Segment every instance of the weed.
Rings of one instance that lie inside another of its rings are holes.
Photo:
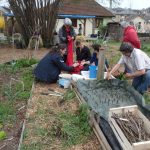
[[[6,85],[4,89],[5,90],[4,93],[5,97],[6,96],[9,101],[13,101],[17,99],[18,97],[19,96],[20,96],[22,92],[25,92],[23,91],[22,90],[22,83],[21,86],[18,82],[17,84],[11,85]]]
[[[17,96],[17,99],[22,100],[28,100],[30,96],[30,92],[28,91],[21,91],[23,92],[19,92]]]
[[[43,137],[47,135],[48,131],[46,128],[38,127],[38,125],[35,129],[34,127],[34,131],[33,129],[35,135],[38,137]]]
[[[145,92],[144,95],[145,102],[146,104],[150,104],[150,92]]]
[[[7,136],[5,131],[0,131],[0,141],[5,139],[6,137]]]
[[[63,100],[71,100],[76,97],[76,96],[73,90],[69,89],[68,89],[66,93],[64,95]]]
[[[6,103],[2,102],[4,103],[0,102],[0,122],[4,123],[5,122],[9,121],[13,121],[14,119],[15,112],[13,106],[11,102],[4,102]]]
[[[31,90],[32,85],[34,77],[33,79],[32,70],[33,69],[29,70],[23,73],[22,78],[22,82],[23,80],[25,90]]]
[[[38,63],[38,61],[36,59],[32,58],[28,59],[24,58],[23,59],[17,60],[15,65],[18,67],[22,68],[23,67],[29,67],[33,65],[34,64]]]
[[[118,77],[117,78],[121,80],[126,80],[127,79],[124,73],[120,73]]]

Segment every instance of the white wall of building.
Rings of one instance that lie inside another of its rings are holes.
[[[86,36],[90,36],[91,33],[92,35],[92,27],[93,27],[92,23],[92,19],[86,19],[85,35]],[[77,22],[77,27],[74,27],[74,29],[76,33],[77,34],[78,34],[79,24],[82,24],[82,33],[84,30],[84,19],[78,19]],[[61,27],[62,27],[64,23],[64,19],[58,19],[56,25],[56,32],[58,32]]]
[[[143,33],[141,32],[145,32],[145,20],[138,16],[139,17],[137,17],[132,20],[134,24],[135,28],[136,26],[137,31]],[[138,27],[139,22],[141,22],[141,29],[138,30],[137,25]]]
[[[94,28],[94,25],[93,21],[95,20],[91,19],[86,19],[85,34],[86,37],[90,37],[91,34],[97,34],[97,33],[99,29],[97,28]],[[78,35],[79,24],[82,24],[82,35],[84,32],[84,19],[77,19],[77,27],[74,27],[76,34]],[[56,28],[56,32],[58,32],[61,27],[62,27],[64,23],[64,19],[58,19],[57,21]],[[110,22],[113,20],[110,18],[104,18],[103,22],[103,26],[106,26],[108,22]],[[93,31],[93,27],[94,29]]]

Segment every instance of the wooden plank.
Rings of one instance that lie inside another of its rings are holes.
[[[132,150],[132,146],[131,145],[125,136],[120,128],[116,122],[112,117],[111,119],[110,119],[112,124],[111,125],[112,128],[116,136],[122,147],[126,150]],[[113,123],[113,127],[112,125]]]
[[[100,128],[98,124],[94,118],[93,121],[93,125],[101,139],[107,150],[112,150],[112,149],[107,141],[107,140]]]
[[[98,61],[99,59],[98,63],[98,67],[97,76],[97,80],[101,80],[104,79],[104,75],[105,65],[105,50],[103,49],[104,50],[99,50],[99,56]]]
[[[107,150],[99,135],[97,132],[97,131],[93,126],[93,130],[100,143],[103,150]]]
[[[133,143],[133,149],[136,150],[150,150],[150,141],[145,141],[147,142],[143,142]]]
[[[150,134],[150,121],[139,111],[137,111],[138,117],[139,115],[140,119],[141,117],[144,122],[144,127],[146,131],[146,132]]]
[[[132,111],[133,112],[138,110],[138,106],[136,105],[131,105],[133,106],[128,106],[115,108],[111,108],[109,111],[109,115],[113,115],[112,114],[113,113],[122,113],[124,111],[125,112]],[[111,113],[111,114],[110,114],[110,113]]]
[[[78,91],[77,88],[74,87],[74,90],[76,95],[80,102],[81,103],[86,103],[86,102]]]
[[[122,140],[118,132],[113,125],[112,122],[109,122],[110,125],[118,141],[123,149],[124,150],[128,149],[127,148],[123,141]]]

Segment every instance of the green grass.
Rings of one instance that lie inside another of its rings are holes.
[[[150,92],[145,92],[144,95],[145,102],[146,104],[150,104]]]
[[[5,96],[6,96],[9,101],[20,100],[27,100],[30,96],[30,92],[32,85],[33,81],[32,68],[27,68],[25,69],[19,69],[18,72],[21,72],[19,79],[18,79],[14,81],[12,81],[12,85],[10,85],[10,83],[5,85],[4,89],[3,87],[3,92]]]
[[[21,150],[43,150],[43,145],[42,147],[43,143],[35,142],[32,143],[27,145],[23,145],[21,148]]]
[[[15,110],[12,103],[8,101],[4,102],[0,102],[0,121],[3,125],[4,124],[8,122],[13,122],[15,118]]]
[[[150,43],[144,42],[146,43],[142,43],[142,48],[141,49],[150,56]]]
[[[52,129],[52,132],[54,136],[57,136],[61,138],[64,144],[64,146],[69,146],[78,144],[82,143],[86,141],[91,132],[91,129],[88,122],[88,106],[86,105],[81,105],[79,109],[80,110],[77,110],[76,114],[64,113],[59,114],[58,117],[57,123],[55,125]]]
[[[0,131],[0,141],[4,140],[7,136],[5,131]]]
[[[72,99],[76,97],[76,96],[74,91],[70,89],[68,89],[65,94],[64,93],[63,99],[67,101],[70,100],[74,100]]]
[[[36,61],[31,61],[23,59],[24,60],[20,59],[22,60],[17,60],[15,63],[5,64],[0,65],[0,75],[4,77],[5,78],[6,76],[5,83],[2,84],[1,91],[1,97],[3,98],[1,102],[0,100],[0,125],[1,123],[4,127],[9,125],[10,124],[14,124],[14,123],[16,120],[16,112],[18,108],[16,108],[16,104],[20,102],[18,101],[26,101],[29,99],[32,85],[33,81],[33,77],[32,72],[33,68],[30,66],[34,63],[32,62],[36,63]],[[27,61],[27,65],[25,65],[26,63]],[[16,80],[12,80],[12,78],[14,79]],[[6,80],[7,78],[7,82]]]

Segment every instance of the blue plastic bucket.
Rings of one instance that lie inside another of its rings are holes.
[[[89,77],[90,78],[96,78],[97,76],[97,66],[92,66],[94,65],[90,66],[89,67],[89,72],[90,70]]]

